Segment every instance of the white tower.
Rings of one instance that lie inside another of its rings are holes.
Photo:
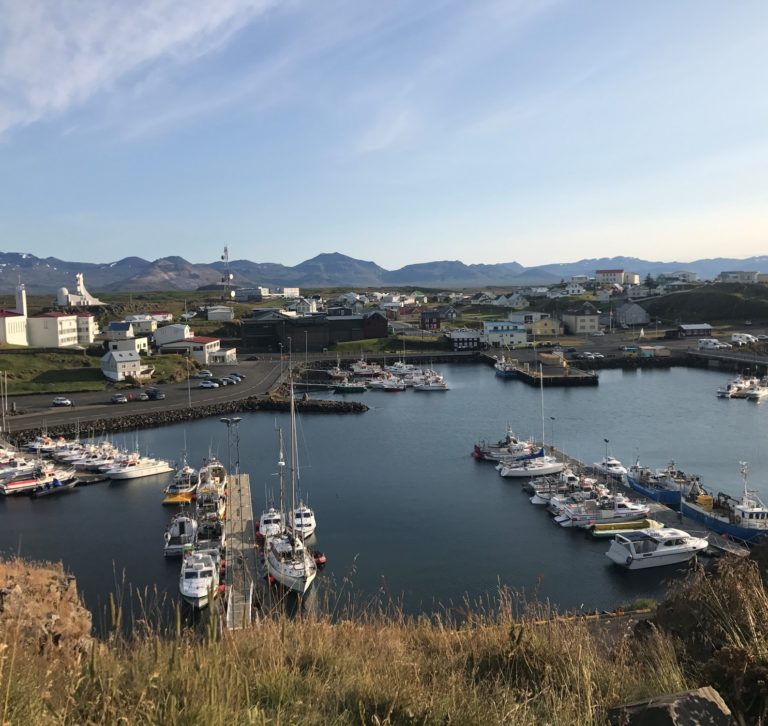
[[[16,302],[15,307],[15,311],[26,318],[27,316],[27,303],[25,285],[19,280],[19,281],[16,287],[16,294],[15,298]]]

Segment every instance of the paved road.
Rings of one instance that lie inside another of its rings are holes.
[[[6,417],[7,427],[10,431],[54,424],[61,424],[92,420],[114,416],[138,414],[145,411],[158,411],[192,407],[264,394],[274,386],[287,365],[277,360],[242,361],[236,366],[215,367],[212,372],[218,377],[234,371],[244,374],[247,378],[239,384],[215,389],[199,389],[199,379],[158,386],[166,395],[165,400],[131,401],[126,404],[111,404],[110,399],[113,391],[84,392],[68,395],[75,403],[73,408],[65,407],[55,408],[50,405],[56,394],[40,394],[9,397],[9,409],[14,403],[19,413]]]

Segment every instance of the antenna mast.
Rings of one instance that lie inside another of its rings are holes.
[[[224,263],[224,272],[222,276],[223,290],[223,299],[226,304],[231,304],[235,294],[231,288],[233,276],[230,270],[228,248],[225,244],[221,259]]]

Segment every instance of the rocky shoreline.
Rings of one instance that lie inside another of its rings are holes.
[[[101,433],[118,433],[158,427],[217,416],[224,416],[239,413],[266,411],[288,411],[290,403],[288,398],[273,395],[249,397],[241,400],[180,409],[175,409],[131,415],[106,417],[88,421],[80,424],[70,423],[43,427],[33,427],[17,430],[9,437],[15,446],[42,433],[53,436],[73,437],[82,432],[84,428]],[[354,401],[336,401],[311,399],[304,397],[296,401],[296,408],[299,413],[328,413],[342,414],[367,412],[368,408],[365,404]]]

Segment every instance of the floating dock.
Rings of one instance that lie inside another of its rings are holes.
[[[570,386],[597,385],[599,380],[596,372],[575,368],[558,356],[550,354],[541,354],[538,359],[531,362],[523,362],[517,359],[506,358],[506,371],[504,377],[518,379],[530,385],[538,387],[542,385],[547,386]],[[484,353],[485,361],[496,365],[497,358]]]
[[[252,624],[255,612],[255,579],[257,575],[257,553],[249,475],[245,474],[230,475],[227,496],[227,516],[225,525],[226,537],[225,579],[226,593],[225,604],[227,629],[232,630],[244,629]]]

